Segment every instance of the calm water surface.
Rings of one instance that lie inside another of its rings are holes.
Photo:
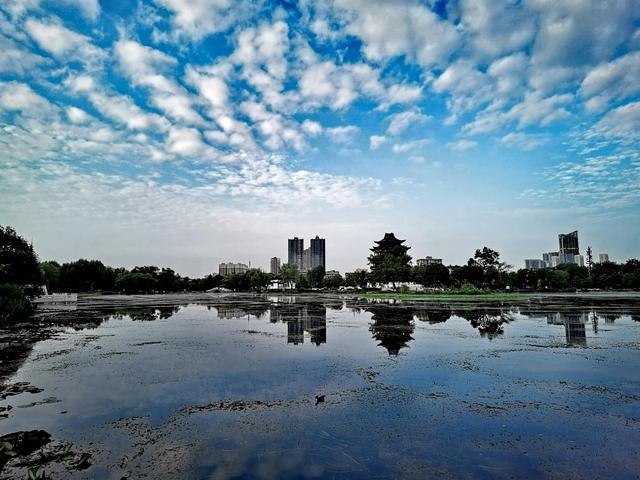
[[[198,304],[153,306],[153,296],[142,306],[99,307],[83,306],[67,315],[94,321],[87,328],[68,327],[34,344],[29,356],[4,383],[26,382],[43,391],[6,396],[0,407],[13,407],[0,422],[0,433],[39,429],[49,432],[55,442],[71,442],[77,450],[91,454],[91,468],[71,471],[58,462],[47,466],[55,478],[487,478],[637,478],[640,474],[640,306],[637,301],[588,303],[549,299],[519,306],[479,305],[396,305],[317,297],[269,297],[229,296]],[[8,464],[2,475],[24,477],[24,470]]]

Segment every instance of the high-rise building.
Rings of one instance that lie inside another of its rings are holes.
[[[308,248],[303,250],[302,268],[301,266],[300,271],[300,272],[305,273],[311,269],[312,267],[312,251],[310,247]]]
[[[573,263],[581,267],[584,267],[584,257],[581,255],[576,255],[575,254]]]
[[[292,265],[296,265],[301,272],[303,269],[303,263],[304,241],[303,239],[296,237],[292,239],[288,239],[288,264]]]
[[[559,254],[559,252],[550,252],[546,253],[543,253],[542,258],[544,262],[546,267],[550,267],[557,266],[558,262]]]
[[[525,268],[528,269],[538,269],[545,268],[546,264],[544,260],[538,259],[525,259]]]
[[[443,262],[442,259],[434,258],[430,256],[426,256],[425,258],[415,260],[418,267],[424,267],[432,265],[440,264],[440,266]]]
[[[599,263],[604,263],[609,262],[609,257],[608,253],[600,253],[599,256]]]
[[[325,242],[325,238],[320,238],[317,234],[315,238],[310,240],[310,253],[311,257],[310,268],[314,268],[320,266],[326,269]]]
[[[567,234],[559,234],[559,255],[562,263],[575,263],[575,255],[580,255],[578,237],[578,231],[574,231]]]
[[[280,258],[276,257],[272,257],[270,260],[270,273],[275,276],[279,275],[280,273],[281,262]]]
[[[226,276],[226,275],[246,273],[249,268],[247,264],[239,263],[228,262],[226,263],[219,263],[219,275]]]

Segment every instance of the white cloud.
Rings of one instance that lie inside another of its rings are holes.
[[[387,118],[389,125],[386,131],[388,135],[394,136],[399,135],[412,126],[426,122],[430,118],[418,109],[414,109],[390,115]]]
[[[30,36],[36,41],[40,48],[48,52],[61,59],[68,61],[74,59],[71,55],[75,55],[76,59],[90,62],[104,58],[104,52],[100,49],[91,44],[90,39],[63,26],[59,20],[55,19],[44,20],[42,21],[29,18],[25,23],[25,27]]]
[[[475,141],[466,139],[461,139],[447,144],[451,149],[456,151],[463,152],[471,149],[477,146],[479,144]]]
[[[0,6],[4,8],[15,17],[20,17],[30,10],[34,10],[39,8],[43,0],[9,0],[0,2]],[[79,8],[83,15],[90,20],[95,21],[100,13],[100,6],[98,0],[56,0],[57,2]],[[50,2],[54,4],[53,0]]]
[[[171,71],[177,64],[177,60],[161,51],[142,45],[134,41],[121,39],[115,45],[115,53],[121,67],[126,74],[132,81],[133,85],[144,86],[150,88],[152,92],[151,99],[152,103],[169,117],[173,119],[195,124],[203,123],[202,117],[193,109],[193,99],[184,88],[177,84],[174,80],[163,74],[171,75]]]
[[[296,123],[285,119],[282,115],[268,111],[264,105],[253,101],[245,101],[240,106],[240,110],[254,122],[253,126],[263,137],[265,146],[271,150],[276,150],[282,147],[286,144],[290,145],[296,150],[301,151],[305,146],[304,138],[303,134],[299,131]]]
[[[272,24],[265,23],[257,28],[247,28],[239,33],[235,51],[230,58],[232,62],[241,65],[243,78],[259,92],[261,93],[264,103],[277,110],[282,110],[287,107],[288,99],[283,93],[283,81],[287,78],[288,66],[286,55],[289,48],[288,25],[282,21],[277,21]]]
[[[535,18],[524,3],[518,2],[507,2],[500,0],[462,0],[461,5],[461,22],[464,32],[471,37],[468,40],[468,50],[481,60],[495,58],[507,52],[512,52],[525,46],[533,39],[535,32]]]
[[[35,93],[29,85],[17,82],[10,82],[4,83],[0,82],[0,108],[5,110],[25,112],[36,111],[40,109],[49,107],[49,103],[46,99]]]
[[[167,142],[168,150],[173,153],[190,156],[202,153],[207,148],[206,144],[202,141],[202,137],[199,131],[194,128],[183,128],[174,126],[169,130],[169,134],[167,138]]]
[[[420,140],[415,140],[403,143],[397,143],[393,145],[392,149],[394,153],[405,153],[411,151],[419,150],[426,145],[433,141],[430,139],[418,139]]]
[[[0,73],[8,73],[23,76],[28,74],[34,71],[36,67],[45,64],[48,60],[41,56],[24,49],[19,44],[7,37],[0,35],[0,50],[2,53],[0,56]]]
[[[500,139],[501,143],[509,147],[522,149],[523,150],[532,150],[547,143],[548,139],[547,136],[540,134],[529,134],[522,132],[512,132],[505,135]]]
[[[640,141],[640,102],[632,102],[616,108],[610,111],[587,132],[587,137],[601,137],[624,144],[630,144]]]
[[[624,100],[640,92],[640,52],[631,52],[610,62],[600,64],[589,72],[582,82],[580,92],[583,97],[587,99],[585,106],[589,112],[597,112],[606,109],[612,101]]]
[[[377,149],[384,144],[387,140],[388,139],[384,136],[377,135],[373,135],[369,137],[371,150],[375,150]]]
[[[352,0],[336,0],[335,5],[344,12],[347,32],[362,39],[364,46],[363,52],[370,60],[381,61],[398,56],[405,55],[409,61],[425,66],[445,65],[450,55],[460,46],[460,37],[455,27],[450,23],[440,20],[436,14],[418,2],[395,2]]]
[[[314,136],[318,135],[322,133],[323,129],[322,125],[318,122],[306,119],[303,121],[302,126],[303,131],[308,134]]]
[[[172,19],[178,31],[196,40],[200,39],[210,34],[226,30],[241,17],[245,16],[256,7],[249,2],[235,2],[231,0],[154,0],[158,4],[173,13]]]
[[[324,129],[326,133],[333,142],[340,143],[347,143],[352,141],[359,130],[359,128],[352,125],[343,126],[328,128]]]
[[[66,107],[66,113],[69,120],[73,123],[77,124],[81,124],[87,122],[91,117],[83,110],[73,106]]]

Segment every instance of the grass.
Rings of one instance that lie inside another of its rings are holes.
[[[525,294],[491,292],[470,294],[446,292],[422,293],[377,292],[358,293],[359,298],[372,299],[412,300],[419,301],[478,301],[524,301],[528,300],[529,296]]]

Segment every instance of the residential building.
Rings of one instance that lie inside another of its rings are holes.
[[[557,260],[559,256],[559,252],[549,252],[547,253],[543,253],[542,258],[544,262],[546,267],[558,266],[557,265]],[[551,265],[554,263],[555,261],[555,265]]]
[[[605,263],[610,261],[608,253],[600,253],[599,256],[599,263]]]
[[[566,234],[559,234],[559,254],[561,263],[575,263],[575,256],[580,255],[579,246],[578,235],[578,231],[574,231]]]
[[[303,269],[303,263],[304,241],[303,239],[296,237],[292,239],[288,239],[288,259],[287,263],[291,265],[296,265],[301,272]]]
[[[276,257],[272,257],[270,260],[270,273],[275,276],[279,275],[280,273],[281,262],[280,258]]]
[[[584,257],[581,255],[576,255],[575,254],[573,263],[581,267],[584,267]]]
[[[525,268],[528,269],[540,269],[545,268],[546,264],[544,260],[540,259],[525,259]]]
[[[550,258],[550,263],[548,266],[553,268],[556,267],[562,263],[560,257],[558,256],[554,256]]]
[[[326,269],[325,239],[318,236],[310,240],[310,248],[304,249],[304,240],[297,237],[288,240],[288,263],[297,265],[300,272],[306,272],[316,267],[321,266]]]
[[[436,258],[434,258],[430,256],[426,256],[425,258],[415,260],[418,267],[424,267],[437,264],[442,265],[443,262],[442,259]]]
[[[326,269],[325,242],[325,238],[320,238],[317,234],[315,238],[310,240],[311,257],[310,268],[314,268],[320,266]]]
[[[311,269],[312,267],[312,251],[310,247],[308,248],[303,250],[302,268],[301,266],[300,271],[300,272],[305,273]]]
[[[219,263],[219,269],[218,274],[224,276],[234,274],[239,274],[247,272],[249,268],[247,264],[239,263],[227,262],[229,263]]]
[[[336,270],[330,270],[325,272],[325,278],[331,277],[340,276],[340,272]]]

